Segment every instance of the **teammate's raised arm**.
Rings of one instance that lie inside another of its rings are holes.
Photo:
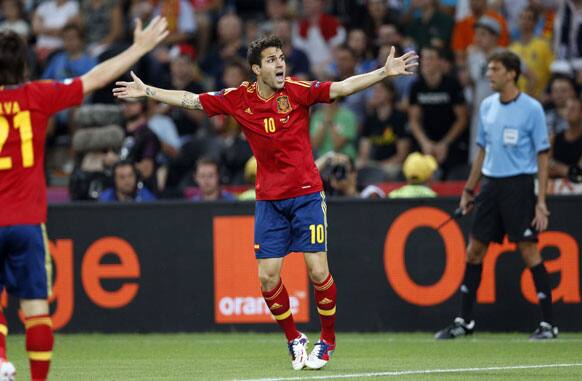
[[[123,99],[126,98],[133,98],[148,97],[169,105],[181,107],[189,109],[201,110],[203,109],[199,99],[199,95],[191,92],[179,90],[167,90],[158,88],[144,84],[144,83],[135,73],[131,72],[133,80],[132,82],[124,82],[122,81],[116,82],[117,87],[112,90],[115,97]]]
[[[365,89],[375,84],[388,77],[403,75],[411,75],[415,73],[411,70],[418,65],[418,55],[412,51],[406,53],[399,57],[395,57],[395,48],[391,47],[390,51],[385,64],[382,68],[377,69],[364,74],[355,75],[338,82],[333,82],[330,88],[330,98],[333,99],[340,97],[348,96],[354,93]]]
[[[98,65],[81,77],[83,84],[83,93],[87,94],[95,90],[103,87],[120,76],[124,73],[143,56],[152,50],[158,44],[165,39],[168,34],[167,26],[167,22],[164,17],[156,16],[145,29],[142,29],[142,24],[140,19],[136,19],[136,25],[134,31],[134,41],[132,45],[122,53],[103,62]]]

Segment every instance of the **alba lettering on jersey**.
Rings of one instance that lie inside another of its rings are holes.
[[[457,223],[453,221],[440,230],[436,230],[439,225],[450,217],[442,210],[432,207],[417,207],[408,210],[396,218],[387,233],[384,248],[384,263],[386,275],[389,283],[399,297],[408,302],[420,306],[434,306],[450,299],[460,287],[464,275],[465,259],[465,239]],[[543,252],[544,248],[556,248],[559,255],[544,262],[549,273],[560,273],[560,282],[552,291],[553,303],[559,301],[573,304],[581,302],[579,264],[579,249],[577,241],[568,233],[556,231],[547,231],[539,234],[539,249]],[[405,264],[405,247],[408,239],[412,232],[421,227],[433,228],[439,233],[444,243],[445,251],[445,269],[440,279],[432,285],[419,285],[410,277]],[[502,244],[491,244],[484,259],[482,279],[477,295],[477,303],[496,303],[495,265],[500,255],[515,252],[517,246],[506,239]],[[522,271],[520,284],[523,297],[530,303],[538,303],[532,273],[526,268]]]
[[[0,115],[11,115],[19,113],[21,110],[20,106],[18,102],[0,102]]]

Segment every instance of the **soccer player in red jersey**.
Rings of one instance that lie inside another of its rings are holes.
[[[160,89],[145,84],[132,72],[133,82],[118,82],[113,94],[120,98],[134,98],[146,96],[167,104],[205,111],[208,115],[227,114],[233,116],[242,127],[257,161],[255,228],[255,254],[258,261],[258,270],[263,296],[275,319],[284,331],[288,341],[293,368],[297,370],[304,368],[318,369],[325,366],[335,348],[336,285],[328,269],[326,204],[320,175],[314,163],[309,134],[309,106],[321,102],[328,103],[367,88],[390,76],[413,74],[410,70],[418,64],[416,55],[413,51],[396,58],[393,47],[384,66],[371,72],[351,77],[339,82],[299,81],[285,77],[286,67],[281,41],[275,35],[253,41],[248,50],[248,61],[257,79],[254,83],[243,82],[238,88],[231,88],[212,93],[198,94]],[[315,298],[322,326],[321,335],[308,357],[307,352],[307,337],[296,329],[290,307],[289,297],[280,277],[283,259],[290,252],[303,252],[310,279],[314,287]]]
[[[31,380],[47,380],[54,342],[48,301],[51,279],[50,259],[45,228],[47,208],[44,168],[44,149],[47,121],[50,116],[64,109],[81,104],[84,95],[104,86],[121,75],[167,36],[167,20],[157,17],[143,30],[140,21],[136,21],[133,44],[124,52],[98,65],[85,75],[62,82],[50,81],[25,82],[27,51],[26,43],[14,32],[0,32],[0,292],[5,288],[11,295],[20,299],[20,306],[25,316],[26,346],[30,362]],[[6,350],[7,323],[4,314],[0,309],[0,363],[3,371],[9,366],[9,374],[15,373],[14,367],[7,361]]]

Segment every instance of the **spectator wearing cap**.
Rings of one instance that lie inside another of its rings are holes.
[[[407,198],[430,197],[436,197],[437,195],[427,184],[428,181],[432,176],[438,166],[435,158],[429,155],[424,155],[418,152],[414,152],[409,155],[404,162],[403,169],[407,184],[402,187],[392,191],[388,195],[389,198]]]
[[[464,18],[457,22],[454,28],[451,47],[456,57],[456,62],[460,64],[465,62],[466,56],[466,50],[474,41],[475,30],[474,25],[482,16],[486,15],[496,19],[501,27],[501,31],[499,34],[498,41],[499,45],[505,47],[509,45],[509,34],[506,20],[497,12],[487,7],[487,0],[471,0],[470,3],[471,15]]]
[[[523,74],[518,83],[520,90],[525,92],[534,97],[539,99],[547,85],[550,78],[550,66],[554,59],[554,56],[548,41],[546,39],[535,36],[535,28],[539,14],[535,7],[527,6],[521,13],[519,21],[520,35],[520,39],[510,45],[510,49],[519,56],[524,66]]]
[[[467,61],[467,65],[469,76],[471,81],[472,97],[472,114],[469,135],[469,157],[472,162],[476,150],[474,142],[476,138],[478,126],[478,111],[481,101],[493,93],[489,79],[486,77],[487,63],[488,56],[503,49],[497,43],[501,28],[497,20],[488,16],[482,16],[475,25],[475,36],[473,44],[468,48]]]

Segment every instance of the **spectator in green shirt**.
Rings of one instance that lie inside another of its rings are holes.
[[[357,154],[356,148],[358,127],[356,115],[337,101],[330,104],[323,105],[320,109],[313,114],[310,124],[310,129],[311,141],[317,157],[319,157],[331,151],[345,154],[355,161]]]

